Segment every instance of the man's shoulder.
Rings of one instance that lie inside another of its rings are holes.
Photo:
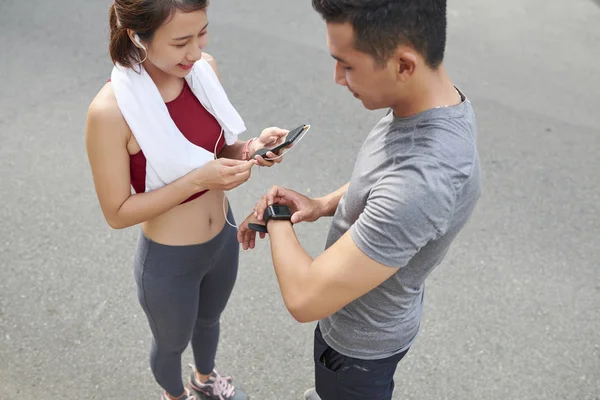
[[[478,167],[479,159],[477,144],[477,126],[471,115],[470,106],[465,104],[462,113],[455,112],[448,114],[441,113],[441,117],[421,121],[415,125],[411,138],[410,144],[407,151],[396,156],[405,164],[423,165],[429,174],[438,175],[442,174],[448,177],[454,186],[458,186],[473,173],[474,168]]]

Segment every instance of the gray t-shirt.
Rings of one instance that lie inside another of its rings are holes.
[[[372,130],[359,151],[347,192],[341,200],[334,216],[325,248],[332,246],[348,229],[355,244],[370,258],[382,264],[399,269],[388,280],[319,323],[323,336],[330,346],[343,355],[363,359],[379,359],[389,357],[410,347],[416,338],[421,321],[425,279],[442,261],[454,239],[470,217],[480,196],[481,188],[480,166],[476,143],[476,124],[471,103],[463,96],[463,102],[455,106],[429,110],[411,117],[397,119],[390,111]]]

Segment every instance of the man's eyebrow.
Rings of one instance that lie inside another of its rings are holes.
[[[343,63],[348,64],[346,61],[339,57],[335,55],[331,54],[332,57],[336,60]]]
[[[178,41],[188,39],[194,36],[192,35],[189,35],[181,37],[172,39],[175,41]],[[208,22],[201,30],[201,31],[207,28],[208,26]]]

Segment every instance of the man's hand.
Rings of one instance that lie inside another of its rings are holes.
[[[254,213],[251,213],[238,227],[238,235],[237,233],[238,242],[241,243],[244,250],[251,249],[255,248],[256,233],[258,232],[251,230],[248,226],[248,224],[253,223],[263,225],[262,221],[258,221],[254,216]],[[259,235],[261,239],[265,238],[265,233],[259,231]]]
[[[276,203],[288,206],[292,212],[291,222],[294,224],[301,222],[314,222],[323,215],[324,210],[324,206],[322,201],[318,199],[312,199],[297,192],[292,190],[273,186],[266,195],[263,195],[261,199],[257,202],[254,208],[254,212],[247,217],[238,227],[238,242],[242,244],[244,250],[255,248],[256,236],[256,231],[251,230],[247,225],[251,223],[264,225],[263,219],[265,210],[268,206]],[[265,238],[265,233],[259,232],[260,239]]]
[[[268,206],[274,204],[280,204],[288,206],[291,210],[293,214],[291,220],[294,225],[300,222],[314,222],[323,215],[323,205],[321,201],[317,199],[312,199],[297,192],[289,189],[273,186],[266,195],[263,195],[261,199],[257,202],[254,208],[254,217],[259,221],[263,221],[264,213]]]

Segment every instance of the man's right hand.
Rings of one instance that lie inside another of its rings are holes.
[[[289,189],[273,186],[266,195],[263,195],[261,199],[257,202],[254,208],[254,215],[257,220],[263,221],[264,213],[268,206],[274,204],[280,204],[288,206],[291,210],[293,214],[291,220],[294,225],[300,222],[314,222],[323,215],[324,210],[324,206],[320,200],[316,199],[312,199],[297,192]]]

